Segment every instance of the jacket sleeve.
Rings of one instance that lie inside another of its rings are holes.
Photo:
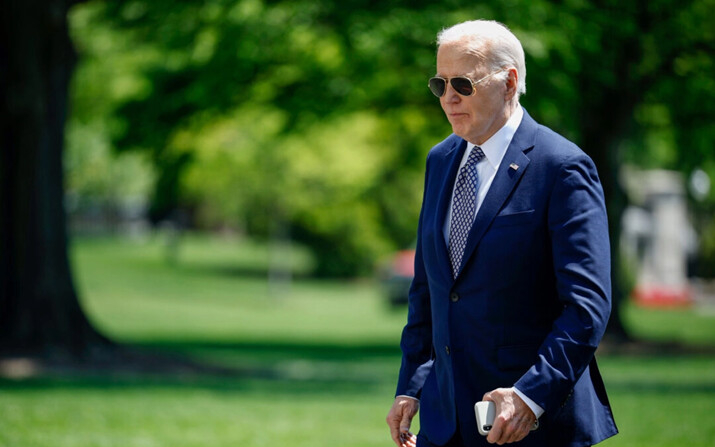
[[[566,398],[589,364],[604,333],[611,309],[610,252],[607,217],[603,193],[594,164],[587,155],[580,153],[562,163],[551,191],[548,208],[548,222],[558,298],[564,309],[553,324],[552,329],[540,347],[536,363],[516,382],[515,387],[528,396],[548,413],[556,410]]]
[[[408,313],[407,322],[403,330],[400,346],[402,351],[402,360],[396,393],[396,395],[405,395],[419,398],[421,390],[433,364],[432,347],[432,326],[429,287],[422,252],[422,232],[423,218],[425,211],[425,195],[424,193],[418,228],[415,257],[414,276],[409,292],[408,301]],[[429,158],[428,156],[425,178],[425,192],[428,188],[429,174]]]

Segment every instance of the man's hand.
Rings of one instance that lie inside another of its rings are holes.
[[[495,402],[496,408],[496,414],[494,424],[486,438],[489,443],[495,443],[501,445],[519,441],[528,435],[536,419],[535,415],[522,399],[511,388],[499,388],[485,394],[482,400]]]
[[[400,447],[416,447],[416,436],[409,431],[412,420],[419,408],[419,401],[412,398],[401,396],[397,396],[386,418],[386,421],[390,429],[392,438],[396,445]]]

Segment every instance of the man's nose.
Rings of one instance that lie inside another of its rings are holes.
[[[452,86],[451,83],[447,83],[445,88],[445,92],[443,96],[443,100],[448,103],[453,103],[461,101],[461,97]]]

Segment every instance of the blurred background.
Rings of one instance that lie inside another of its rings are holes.
[[[621,433],[603,446],[715,446],[715,149],[715,0],[658,1],[606,0],[445,2],[344,0],[48,1],[12,3],[3,17],[0,81],[4,98],[0,176],[0,446],[264,446],[391,445],[384,418],[391,404],[400,361],[399,338],[404,321],[427,151],[451,132],[448,123],[426,84],[435,71],[435,36],[443,27],[479,17],[506,23],[525,46],[528,90],[521,102],[533,117],[579,144],[597,163],[606,195],[614,266],[614,310],[598,357]]]

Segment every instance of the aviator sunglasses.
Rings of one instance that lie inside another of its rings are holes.
[[[432,93],[437,97],[441,97],[445,94],[447,81],[449,82],[455,91],[462,96],[471,96],[475,94],[476,90],[476,85],[490,77],[505,70],[504,68],[487,75],[476,81],[472,81],[470,78],[463,76],[459,76],[450,78],[434,77],[430,78],[428,85]]]

